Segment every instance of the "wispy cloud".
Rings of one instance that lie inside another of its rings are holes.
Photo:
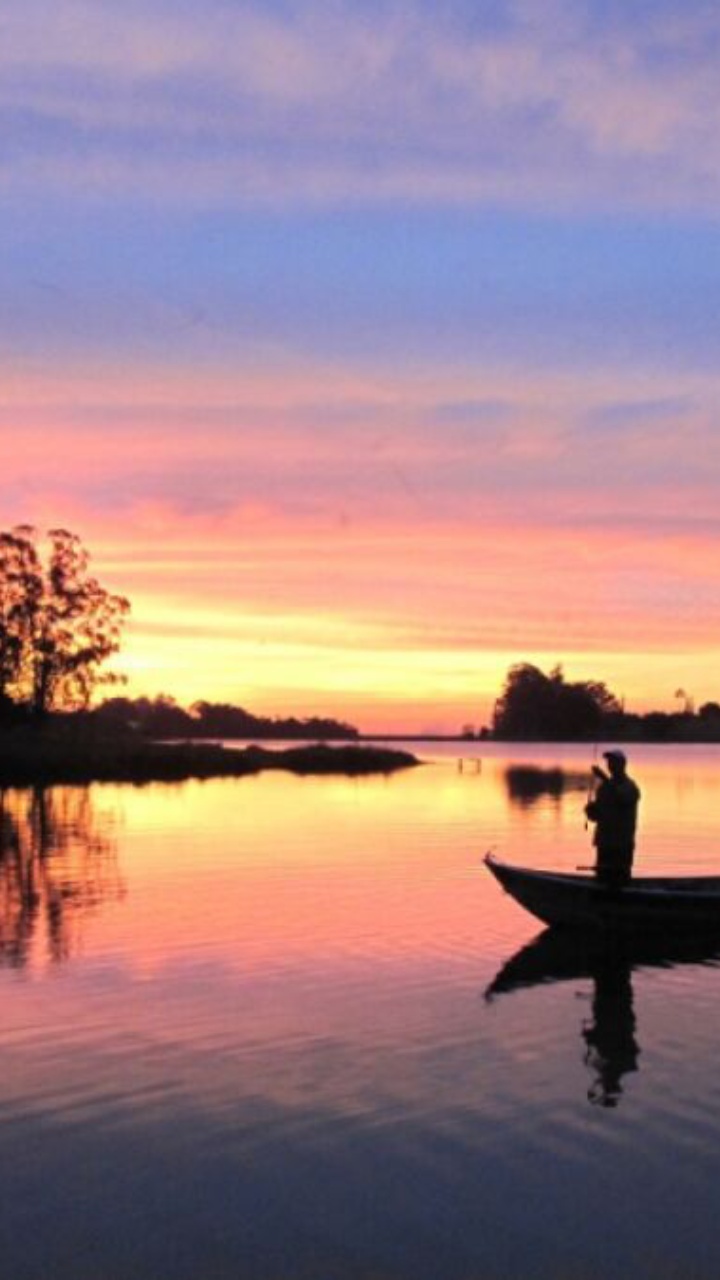
[[[587,414],[588,425],[604,428],[623,428],[643,424],[661,423],[671,421],[682,423],[692,412],[695,407],[693,398],[689,396],[669,396],[669,397],[641,400],[615,401],[592,407]]]
[[[285,5],[210,3],[200,11],[153,1],[142,6],[71,0],[60,7],[45,0],[12,0],[3,17],[1,107],[5,120],[6,160],[15,181],[33,188],[69,186],[80,193],[224,202],[497,201],[558,208],[598,205],[716,209],[720,196],[720,144],[714,124],[720,105],[720,20],[709,6],[609,6],[564,2],[539,6],[506,1],[483,16],[459,2],[442,8],[417,1],[388,6],[308,3]]]
[[[692,515],[696,520],[714,515],[720,472],[715,411],[720,399],[718,378],[668,375],[653,378],[655,396],[646,394],[650,379],[636,374],[533,374],[520,383],[503,367],[473,372],[427,367],[422,378],[406,373],[366,376],[352,367],[291,365],[282,360],[263,369],[217,365],[213,370],[111,366],[60,367],[54,375],[31,365],[21,377],[6,368],[0,405],[0,431],[14,442],[3,461],[4,504],[21,518],[17,494],[54,491],[59,510],[71,503],[118,514],[158,503],[183,516],[204,512],[213,519],[238,513],[313,528],[351,524],[384,530],[424,521],[433,528],[455,528],[460,510],[471,528],[508,523],[525,529],[583,528],[604,514],[617,523]]]

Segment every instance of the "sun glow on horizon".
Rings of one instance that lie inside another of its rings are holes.
[[[694,512],[687,517],[667,481],[598,489],[598,467],[575,455],[576,435],[568,424],[565,438],[537,431],[533,450],[524,454],[496,409],[454,414],[443,432],[386,427],[393,444],[367,451],[365,431],[352,426],[343,460],[337,429],[316,439],[287,403],[283,438],[297,431],[310,448],[304,469],[296,476],[298,454],[274,456],[275,439],[244,442],[238,456],[234,430],[200,438],[180,433],[161,496],[155,472],[134,477],[136,424],[113,429],[118,492],[113,491],[102,450],[64,470],[56,464],[74,438],[72,420],[61,427],[48,409],[46,451],[41,458],[32,437],[19,439],[11,457],[21,485],[13,503],[17,519],[27,519],[23,496],[33,484],[36,523],[65,524],[81,533],[101,581],[132,600],[132,615],[116,667],[127,674],[129,695],[169,694],[185,705],[200,699],[231,701],[261,715],[324,714],[352,721],[364,731],[457,732],[464,724],[487,725],[508,666],[528,660],[545,669],[561,662],[569,679],[601,679],[634,710],[672,709],[675,688],[690,687],[697,702],[715,698],[720,636],[720,572],[717,567],[712,468],[701,458],[693,468]],[[578,378],[571,396],[577,421],[582,423],[583,378]],[[157,457],[168,456],[164,426],[155,442]],[[539,401],[541,391],[524,388],[524,398]]]

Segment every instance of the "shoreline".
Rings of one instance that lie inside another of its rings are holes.
[[[16,729],[0,733],[0,787],[66,784],[88,784],[94,782],[128,782],[136,784],[250,776],[269,769],[288,771],[300,776],[333,775],[354,777],[389,773],[420,765],[420,760],[411,753],[395,749],[352,744],[330,745],[319,743],[275,750],[254,744],[241,748],[198,742],[160,743],[125,735],[115,738],[40,731],[32,733]]]

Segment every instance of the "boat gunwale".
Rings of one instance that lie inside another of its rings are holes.
[[[684,902],[720,900],[720,876],[651,877],[647,876],[635,877],[629,883],[613,891],[627,901],[631,899],[638,901],[644,898],[661,901],[680,894]],[[591,894],[607,892],[607,887],[597,880],[594,875],[526,867],[501,861],[489,853],[484,856],[484,862],[502,885],[504,875],[551,887],[588,890]]]

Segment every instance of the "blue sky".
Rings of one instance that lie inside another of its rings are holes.
[[[196,341],[210,348],[233,338],[285,342],[297,350],[356,359],[423,359],[434,353],[451,362],[487,356],[533,364],[613,363],[713,368],[720,336],[720,228],[704,219],[575,218],[435,210],[286,212],[208,211],[190,216],[181,208],[173,215],[136,209],[67,210],[55,203],[28,211],[0,211],[0,225],[7,256],[3,273],[3,335],[8,345],[30,350],[52,338],[54,348],[114,349],[118,340],[143,351],[175,349],[181,358]]]

